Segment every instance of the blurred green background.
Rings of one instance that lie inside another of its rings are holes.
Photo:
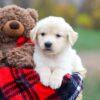
[[[37,9],[37,10],[39,14],[39,19],[49,16],[53,15],[54,16],[59,16],[64,17],[67,22],[71,24],[75,31],[77,31],[79,34],[79,38],[74,47],[77,51],[81,57],[84,65],[88,71],[85,80],[84,99],[85,100],[100,100],[100,77],[99,79],[100,73],[100,0],[0,0],[0,7],[2,7],[6,5],[16,4],[22,7],[27,8],[29,7]]]

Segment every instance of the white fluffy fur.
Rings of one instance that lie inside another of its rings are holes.
[[[64,75],[68,73],[72,74],[72,72],[78,72],[82,70],[84,70],[83,66],[79,57],[76,53],[76,51],[72,49],[72,45],[74,44],[77,39],[78,35],[72,28],[64,19],[60,17],[55,17],[52,16],[45,18],[38,22],[35,28],[32,30],[31,35],[32,40],[36,42],[35,51],[33,57],[34,60],[36,64],[36,68],[35,70],[39,73],[41,82],[45,85],[48,86],[49,86],[55,89],[60,87],[63,79]],[[51,51],[45,50],[45,48],[44,43],[48,41],[50,41],[52,44]],[[45,36],[41,36],[41,33],[45,33]],[[56,34],[58,34],[62,37],[56,37]]]

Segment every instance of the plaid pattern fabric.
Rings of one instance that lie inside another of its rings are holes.
[[[80,75],[79,73],[74,73],[71,77],[71,79],[69,79],[65,76],[63,80],[62,86],[59,89],[55,90],[51,89],[50,87],[46,87],[41,84],[40,81],[38,74],[31,68],[33,67],[27,68],[13,68],[3,67],[1,68],[0,69],[0,100],[76,100],[77,97],[80,92],[83,88],[83,80]]]

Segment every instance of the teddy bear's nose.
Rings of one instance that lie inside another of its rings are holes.
[[[11,20],[7,22],[6,22],[3,28],[3,30],[7,36],[8,35],[10,37],[18,37],[22,35],[23,35],[23,34],[25,30],[24,25],[19,21],[15,20]]]
[[[19,29],[20,26],[18,22],[11,22],[10,24],[10,28],[13,29]]]

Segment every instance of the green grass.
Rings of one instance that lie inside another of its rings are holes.
[[[100,78],[96,75],[88,77],[85,79],[85,88],[83,94],[83,100],[99,100],[100,98]]]
[[[79,29],[78,28],[74,30],[79,33],[79,37],[77,42],[76,43],[74,47],[79,50],[100,50],[100,29],[99,31],[95,30],[91,30]]]

